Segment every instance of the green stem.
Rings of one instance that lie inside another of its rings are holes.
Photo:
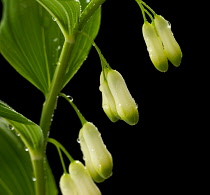
[[[36,195],[45,195],[45,179],[44,158],[42,157],[43,158],[33,159],[32,158],[32,163],[33,167],[34,175],[33,181],[35,182],[35,189]]]
[[[84,27],[87,22],[94,13],[106,0],[94,0],[90,1],[90,2],[83,11],[80,18],[79,29],[80,30]]]
[[[63,93],[60,93],[60,96],[66,99],[71,105],[75,111],[80,120],[82,125],[84,125],[87,121],[86,120],[77,107],[73,102],[73,98],[69,99],[70,98]]]
[[[63,151],[70,161],[71,162],[75,161],[74,160],[72,157],[64,147],[62,144],[61,144],[56,140],[52,138],[48,138],[47,140],[48,142],[53,144],[58,148],[59,148]]]
[[[55,109],[57,105],[57,99],[60,92],[63,86],[63,83],[64,77],[70,56],[71,51],[74,44],[75,43],[71,41],[65,41],[63,46],[59,60],[57,64],[57,67],[55,71],[51,86],[48,95],[47,93],[46,99],[43,105],[42,114],[41,113],[40,127],[42,128],[44,135],[46,141],[48,134],[52,121],[52,117]]]

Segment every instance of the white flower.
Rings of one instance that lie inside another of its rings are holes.
[[[110,154],[105,145],[97,128],[92,123],[88,122],[86,122],[80,131],[79,136],[79,142],[84,156],[85,164],[87,168],[87,169],[94,181],[99,182],[101,182],[110,177],[112,174],[113,163],[111,154]]]
[[[179,45],[175,39],[171,30],[171,26],[168,21],[163,18],[163,17],[159,15],[155,15],[154,22],[155,26],[163,44],[165,53],[168,59],[173,65],[177,67],[180,65],[182,57],[182,53]]]
[[[152,62],[156,68],[157,69],[162,72],[166,72],[168,69],[168,61],[164,51],[162,43],[160,39],[157,34],[153,24],[151,24],[148,22],[144,22],[142,29],[143,35],[143,37],[145,41],[150,58]]]
[[[77,190],[77,188],[75,184],[70,175],[66,173],[67,174],[63,174],[60,179],[60,187],[62,194],[63,195],[78,195]]]
[[[138,123],[139,117],[137,106],[137,105],[131,95],[124,80],[122,76],[118,71],[112,69],[108,71],[107,76],[107,82],[111,93],[114,99],[116,107],[117,113],[122,120],[131,125],[134,125]]]
[[[85,166],[79,161],[75,161],[70,163],[69,170],[70,175],[76,186],[78,193],[78,195],[101,195],[101,193],[100,191],[92,179],[87,170]]]
[[[113,97],[109,88],[108,84],[106,80],[104,80],[104,75],[102,70],[100,77],[100,86],[99,88],[102,93],[102,107],[104,111],[108,117],[112,122],[114,122],[118,121],[120,117],[119,116],[117,112],[116,105]]]

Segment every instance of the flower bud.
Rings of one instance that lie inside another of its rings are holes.
[[[155,15],[154,21],[158,34],[160,37],[163,44],[165,53],[168,59],[173,65],[177,67],[180,65],[182,57],[182,53],[179,45],[175,39],[171,30],[171,26],[168,21],[163,18],[163,17],[159,15]]]
[[[157,34],[155,29],[153,25],[148,22],[144,22],[142,29],[143,35],[143,37],[145,41],[150,58],[156,69],[162,72],[166,72],[168,69],[168,61],[166,56],[164,52],[163,46],[161,41]]]
[[[112,174],[113,163],[111,154],[110,154],[105,145],[98,130],[92,123],[88,122],[86,122],[81,129],[79,134],[79,138],[81,149],[83,153],[86,167],[91,176],[95,182],[101,182],[110,177]]]
[[[71,177],[75,184],[77,188],[78,194],[79,195],[101,195],[101,193],[100,191],[90,176],[87,170],[83,164],[79,161],[75,161],[70,163],[69,170]]]
[[[64,174],[61,176],[60,183],[60,187],[62,194],[63,195],[78,195],[76,186],[74,182],[69,174]]]
[[[112,122],[115,122],[119,120],[119,117],[117,113],[115,102],[108,85],[107,81],[105,80],[104,79],[103,71],[102,70],[100,77],[100,86],[99,88],[102,93],[102,107],[104,111],[108,117]]]
[[[110,91],[114,99],[117,111],[118,114],[120,118],[130,125],[134,125],[138,123],[139,117],[138,112],[137,105],[131,95],[122,76],[121,75],[118,71],[112,69],[108,71],[107,76],[107,80]]]

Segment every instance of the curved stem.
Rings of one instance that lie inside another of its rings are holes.
[[[77,107],[73,102],[73,98],[69,99],[70,98],[63,93],[60,93],[60,96],[66,99],[71,105],[75,111],[78,116],[80,120],[82,125],[84,125],[87,121],[86,120]]]
[[[75,161],[74,160],[72,157],[67,151],[62,144],[61,144],[56,140],[52,138],[48,138],[47,140],[48,142],[53,144],[58,148],[59,148],[63,151],[70,161],[71,162]]]

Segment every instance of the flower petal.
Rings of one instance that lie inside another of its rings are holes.
[[[70,163],[69,170],[71,176],[77,187],[78,193],[78,195],[101,195],[101,193],[97,186],[96,185],[93,181],[84,165],[79,161],[75,161]]]
[[[162,72],[166,72],[168,69],[168,61],[166,56],[164,52],[162,43],[155,30],[154,26],[148,22],[145,22],[143,25],[142,29],[143,35],[149,54],[150,58],[156,69]]]
[[[138,112],[137,105],[131,95],[123,78],[119,72],[115,70],[110,70],[107,75],[107,80],[109,87],[110,90],[114,98],[117,110],[117,112],[121,119],[125,121],[127,123],[131,125],[134,125],[138,123],[139,117]]]
[[[175,39],[171,30],[171,26],[168,21],[163,18],[163,17],[159,15],[155,15],[155,19],[154,20],[155,26],[157,30],[158,34],[160,37],[163,43],[165,52],[167,57],[172,64],[177,67],[180,65],[182,57],[182,53],[181,49],[179,45]]]

